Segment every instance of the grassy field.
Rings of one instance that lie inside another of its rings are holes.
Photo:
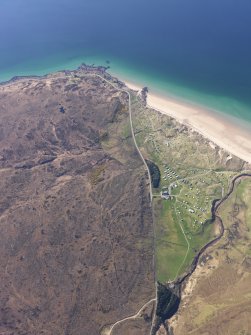
[[[154,202],[156,226],[156,245],[157,277],[160,282],[166,282],[174,280],[187,269],[199,249],[215,236],[214,225],[210,224],[212,201],[223,197],[227,192],[230,180],[244,168],[244,162],[221,149],[184,125],[177,123],[174,119],[142,106],[135,98],[132,107],[134,129],[137,142],[145,158],[155,163],[159,167],[161,174],[160,186],[154,190]],[[161,199],[161,190],[168,190],[170,196],[168,200]]]
[[[199,266],[190,278],[185,290],[187,295],[190,286],[194,288],[187,297],[184,297],[178,315],[175,316],[171,323],[174,328],[174,332],[178,335],[187,334],[196,335],[205,334],[212,335],[217,334],[240,335],[247,335],[251,334],[251,296],[250,292],[251,272],[251,201],[251,178],[244,178],[237,184],[235,189],[231,196],[222,204],[217,213],[222,219],[225,229],[225,233],[221,240],[214,246],[209,249],[207,253],[200,262]]]

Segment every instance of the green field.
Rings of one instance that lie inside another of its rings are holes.
[[[138,144],[145,158],[155,163],[159,167],[161,174],[160,184],[158,188],[153,190],[154,199],[157,277],[159,281],[164,283],[175,279],[185,271],[191,263],[195,255],[202,246],[215,237],[214,225],[210,223],[212,201],[223,197],[228,190],[230,180],[245,168],[244,162],[226,152],[187,127],[178,123],[174,119],[142,106],[135,98],[132,107],[134,130]],[[161,190],[169,190],[170,197],[167,201],[161,198]]]

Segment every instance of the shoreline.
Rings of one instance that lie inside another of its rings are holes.
[[[178,99],[165,97],[161,96],[150,91],[147,96],[147,107],[169,116],[175,119],[180,123],[186,125],[226,151],[231,155],[235,155],[246,162],[251,164],[251,130],[245,129],[244,124],[243,127],[238,123],[234,123],[234,118],[231,120],[224,117],[216,112],[210,110],[205,107],[193,105],[185,102]],[[139,85],[122,78],[127,87],[135,91],[139,91],[143,88]]]
[[[180,123],[189,127],[193,130],[199,133],[210,141],[217,145],[231,154],[236,156],[248,163],[251,164],[251,123],[249,128],[241,125],[241,121],[232,117],[228,117],[207,108],[207,107],[195,105],[197,103],[183,101],[177,97],[170,97],[158,94],[150,90],[147,95],[147,107],[148,107],[173,118]],[[123,75],[119,75],[115,73],[107,67],[108,73],[120,80],[130,89],[136,91],[140,91],[144,85],[139,84],[130,79],[123,78]],[[39,79],[47,77],[52,73],[48,73],[43,75],[29,75],[15,76],[9,80],[0,82],[0,86],[10,84],[19,80],[30,78],[33,79]],[[86,66],[82,64],[74,70],[63,70],[57,71],[54,73],[62,73],[73,72],[81,70],[81,66]],[[90,66],[94,71],[94,69],[98,70],[100,68],[105,69],[105,66]]]

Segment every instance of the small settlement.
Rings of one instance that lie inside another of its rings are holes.
[[[162,178],[165,184],[167,185],[163,185],[160,195],[163,200],[169,200],[176,199],[177,213],[182,213],[179,211],[187,211],[191,217],[193,225],[198,224],[202,225],[207,218],[206,214],[207,210],[202,204],[202,202],[199,206],[201,194],[200,190],[193,181],[193,177],[190,176],[188,179],[186,177],[182,177],[176,172],[165,164],[164,169],[164,173]],[[205,184],[204,178],[198,180],[196,177],[196,183],[199,182]],[[205,201],[208,202],[209,198],[205,196]],[[204,174],[206,171],[200,171]],[[192,171],[194,173],[198,171]],[[173,190],[177,189],[177,191]]]

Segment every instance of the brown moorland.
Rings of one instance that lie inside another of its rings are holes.
[[[152,215],[149,200],[147,174],[129,136],[123,137],[124,129],[129,125],[127,96],[118,91],[98,77],[90,76],[83,71],[63,72],[40,78],[21,78],[0,86],[0,265],[0,334],[12,335],[97,335],[108,325],[134,314],[155,295],[153,263],[153,234]],[[130,320],[131,334],[136,334],[139,326],[146,332],[151,327],[151,318],[145,315],[135,321],[135,327]],[[122,327],[120,334],[128,334],[128,329]],[[147,314],[152,315],[152,310]]]

